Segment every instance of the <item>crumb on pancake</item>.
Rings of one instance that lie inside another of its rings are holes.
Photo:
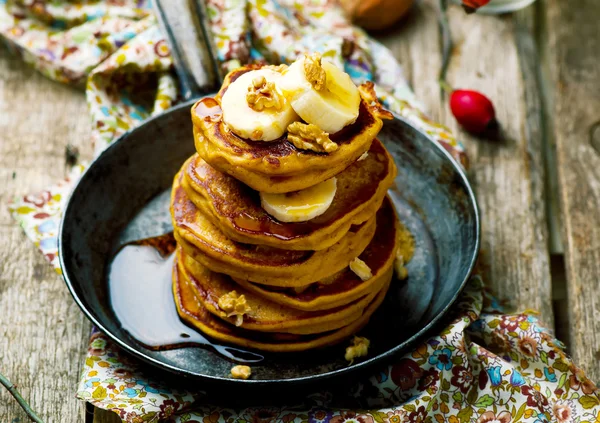
[[[237,365],[232,368],[230,372],[232,377],[235,379],[241,379],[246,380],[250,378],[252,371],[251,373],[251,369],[249,366],[241,365]]]
[[[415,246],[415,242],[414,238],[408,229],[403,225],[401,223],[397,235],[398,239],[397,240],[398,254],[402,255],[404,263],[408,263],[414,255]]]
[[[362,260],[357,257],[352,261],[350,262],[349,267],[361,280],[366,281],[372,278],[372,273],[370,267]]]
[[[364,152],[357,160],[358,161],[362,161],[368,158],[368,151]]]
[[[394,268],[396,276],[399,280],[403,280],[407,278],[408,276],[408,272],[405,266],[404,265],[404,259],[402,253],[401,255],[402,250],[399,246],[396,251],[396,255],[394,263]]]
[[[368,350],[370,345],[370,340],[364,337],[354,336],[353,340],[351,345],[346,348],[345,359],[351,363],[348,364],[352,364],[356,358],[364,357],[368,354]]]
[[[321,55],[317,53],[314,53],[310,55],[305,55],[304,65],[304,69],[306,78],[310,83],[315,90],[318,91],[322,90],[325,86],[326,80],[326,74],[325,70],[321,67]]]
[[[244,295],[240,295],[234,290],[228,293],[223,295],[219,298],[218,303],[219,308],[227,314],[227,318],[228,317],[236,316],[236,320],[235,325],[239,327],[243,322],[243,316],[248,313],[251,309],[247,303]]]
[[[297,149],[310,150],[317,152],[332,152],[338,149],[338,145],[329,139],[329,135],[317,126],[313,124],[307,124],[300,122],[294,122],[288,126],[288,141],[292,143]]]
[[[280,111],[283,106],[283,98],[280,93],[276,89],[274,83],[268,82],[264,76],[261,75],[254,78],[248,89],[246,96],[246,100],[250,108],[259,112],[265,109],[273,109]]]

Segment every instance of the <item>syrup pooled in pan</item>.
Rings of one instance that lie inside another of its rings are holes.
[[[172,292],[172,271],[175,257],[174,250],[176,244],[172,233],[160,236],[131,242],[122,247],[113,259],[110,267],[108,280],[110,300],[114,313],[124,329],[137,341],[150,349],[162,350],[186,347],[208,346],[223,356],[235,361],[245,363],[255,363],[263,360],[263,356],[251,352],[214,343],[183,323],[178,316]]]

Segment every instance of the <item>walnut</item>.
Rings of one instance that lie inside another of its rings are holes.
[[[221,296],[218,301],[218,306],[224,313],[225,311],[227,317],[236,316],[235,326],[241,326],[243,322],[243,316],[248,313],[251,309],[247,303],[244,295],[240,295],[234,290],[230,292]]]
[[[398,247],[396,251],[396,255],[394,263],[394,268],[396,276],[399,280],[403,280],[407,278],[408,276],[408,272],[405,266],[404,265],[404,258],[402,254],[401,255],[402,251],[400,247]]]
[[[393,114],[384,108],[379,101],[375,91],[374,85],[372,81],[367,81],[358,87],[360,93],[363,99],[368,103],[370,111],[376,116],[382,119],[389,120],[393,119]]]
[[[261,111],[272,108],[278,111],[282,109],[283,105],[283,97],[277,90],[273,82],[267,82],[266,78],[262,75],[256,77],[252,80],[252,84],[248,87],[248,91],[246,95],[246,99],[249,106],[256,111]]]
[[[320,91],[325,87],[326,79],[326,74],[325,70],[321,67],[321,57],[319,53],[315,53],[311,55],[305,55],[304,65],[304,69],[306,78],[316,91]]]
[[[362,260],[357,257],[349,264],[350,269],[362,280],[366,281],[373,277],[370,267]]]
[[[282,64],[278,65],[269,65],[264,67],[264,68],[272,70],[276,72],[281,73],[287,69],[289,67],[285,64]]]
[[[310,150],[317,152],[325,152],[329,153],[338,149],[338,145],[329,139],[329,135],[314,124],[305,124],[301,122],[294,122],[287,127],[288,135],[288,140],[299,149]]]
[[[235,365],[231,370],[231,376],[235,379],[242,379],[246,380],[250,378],[251,374],[251,369],[249,366],[241,365]]]
[[[348,347],[346,349],[345,355],[345,359],[352,364],[355,358],[363,357],[368,354],[368,350],[370,343],[369,339],[363,337],[359,337],[355,336],[352,341],[352,344]]]

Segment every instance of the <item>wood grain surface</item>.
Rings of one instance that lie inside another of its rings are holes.
[[[563,221],[568,287],[569,320],[571,325],[569,344],[575,362],[587,371],[592,380],[600,381],[600,145],[600,20],[600,4],[595,0],[575,0],[567,2],[559,0],[546,0],[547,26],[554,29],[549,34],[549,58],[554,95],[554,130],[556,141],[560,197]]]
[[[516,16],[498,17],[466,15],[459,7],[451,7],[448,14],[455,46],[448,74],[448,81],[456,88],[468,88],[481,91],[493,100],[502,130],[502,140],[481,139],[470,136],[458,127],[437,84],[437,76],[441,65],[440,32],[437,23],[437,0],[422,1],[400,30],[381,39],[401,59],[418,98],[424,102],[433,118],[447,124],[465,144],[472,163],[470,175],[480,205],[482,220],[482,246],[481,261],[485,279],[501,299],[517,309],[537,309],[548,326],[553,328],[551,281],[549,267],[548,240],[544,201],[544,170],[542,148],[540,95],[537,82],[535,48],[532,33],[533,9],[527,9]]]
[[[46,422],[83,422],[83,406],[74,396],[89,333],[90,325],[72,300],[63,281],[55,273],[11,218],[7,210],[7,202],[16,195],[22,195],[42,189],[65,175],[65,145],[69,142],[84,144],[89,136],[89,119],[84,97],[80,91],[50,81],[25,65],[20,58],[9,55],[5,47],[0,47],[0,187],[0,355],[0,371],[8,377]],[[6,390],[0,388],[0,423],[24,422],[28,419]]]

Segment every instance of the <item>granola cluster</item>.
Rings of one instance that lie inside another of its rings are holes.
[[[304,150],[309,150],[317,152],[332,152],[338,149],[338,145],[329,139],[329,135],[317,126],[313,124],[307,124],[300,122],[294,122],[287,127],[288,139],[296,148]]]
[[[254,110],[259,112],[268,109],[281,110],[283,106],[283,97],[276,89],[274,83],[268,82],[264,76],[258,76],[252,80],[252,84],[248,87],[248,91],[246,95],[246,99],[249,106]]]

